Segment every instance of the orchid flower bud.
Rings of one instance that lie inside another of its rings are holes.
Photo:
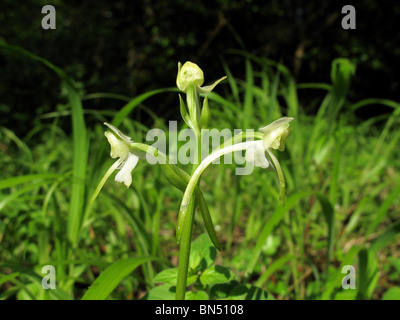
[[[180,62],[178,64],[178,70],[177,81],[176,79],[177,86],[181,91],[186,92],[189,85],[193,84],[195,86],[200,86],[203,84],[204,80],[204,74],[203,72],[197,64],[191,62],[187,62],[182,66]]]
[[[178,66],[178,73],[176,82],[177,86],[181,91],[186,93],[187,90],[190,85],[193,85],[196,91],[200,93],[207,94],[213,90],[217,84],[226,78],[226,76],[216,81],[211,85],[203,87],[200,86],[204,83],[204,74],[200,67],[196,64],[188,61],[183,66],[179,61]]]

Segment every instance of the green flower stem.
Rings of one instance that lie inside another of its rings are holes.
[[[229,152],[241,150],[245,147],[246,143],[241,143],[239,144],[223,148],[206,157],[203,162],[197,164],[194,172],[187,186],[182,202],[184,206],[180,208],[177,228],[182,228],[182,236],[180,244],[180,248],[178,268],[178,272],[176,292],[176,300],[184,300],[185,298],[190,250],[192,235],[195,208],[194,205],[195,200],[193,196],[193,192],[197,186],[201,175],[207,166],[207,162],[209,164],[219,157]],[[201,159],[201,151],[199,155]]]
[[[244,142],[228,146],[213,152],[213,153],[208,156],[202,161],[193,174],[188,184],[183,197],[180,208],[179,215],[182,215],[184,218],[189,213],[190,205],[189,207],[190,201],[193,195],[194,190],[199,180],[201,175],[204,171],[212,162],[226,154],[231,153],[238,151],[246,150],[250,145],[254,143],[254,141],[247,141],[249,142]]]
[[[96,188],[94,192],[89,201],[89,206],[91,206],[97,197],[99,193],[106,181],[109,177],[118,167],[122,162],[121,158],[120,160],[119,158],[108,170]]]
[[[196,169],[193,174],[186,188],[179,213],[178,224],[177,228],[182,228],[182,235],[180,247],[176,293],[176,300],[184,300],[185,298],[190,250],[192,235],[194,216],[194,205],[195,200],[193,196],[193,192],[198,185],[199,180],[202,173],[209,164],[219,157],[227,153],[242,150],[248,145],[248,142],[244,143],[241,143],[223,148],[213,153],[205,158],[204,161],[196,165]],[[201,151],[200,156],[201,158]]]
[[[82,225],[80,229],[80,235],[83,231],[83,228],[88,220],[94,201],[97,197],[102,188],[109,177],[118,167],[123,161],[119,159],[114,163],[113,163],[109,169],[107,171],[97,186],[91,197],[85,210],[83,216],[82,221]]]
[[[187,210],[187,215],[178,215],[177,230],[177,234],[181,234],[181,239],[178,239],[180,246],[177,283],[176,292],[176,300],[184,300],[186,291],[188,268],[190,254],[194,217],[196,205],[194,205],[196,200],[192,198]],[[193,84],[189,86],[187,93],[187,103],[191,120],[194,126],[197,145],[197,149],[194,163],[192,167],[192,173],[196,171],[201,162],[201,130],[200,132],[201,124],[201,117],[200,100],[199,95]],[[199,180],[194,187],[197,189]]]
[[[254,139],[254,138],[261,139],[263,135],[259,133],[255,133],[247,134],[242,132],[232,138],[232,142],[226,142],[225,144],[221,145],[219,149],[208,156],[198,165],[190,180],[187,185],[181,204],[179,212],[178,221],[179,223],[177,227],[182,227],[183,229],[186,224],[184,223],[188,216],[190,220],[192,219],[191,215],[193,214],[190,210],[193,193],[198,187],[197,187],[200,177],[203,172],[213,161],[222,156],[228,153],[237,151],[241,151],[247,149],[255,141],[250,141],[239,143],[235,143],[247,138]],[[225,145],[229,143],[233,143],[227,146]]]
[[[183,66],[178,62],[177,86],[180,90],[186,93],[186,98],[189,114],[188,118],[181,99],[181,113],[186,123],[191,127],[195,134],[198,146],[195,158],[195,162],[192,167],[193,175],[201,164],[201,133],[200,128],[202,128],[200,101],[199,92],[206,94],[210,92],[219,82],[227,77],[224,77],[217,81],[212,86],[200,87],[204,81],[204,75],[202,70],[195,64],[187,61]],[[195,199],[191,196],[186,206],[185,214],[179,213],[177,227],[178,242],[180,242],[180,247],[176,296],[176,300],[184,300],[185,296],[187,280],[188,267],[193,226],[195,206]],[[203,119],[203,123],[208,122],[209,115],[206,114],[210,110],[206,110]],[[197,187],[199,182],[200,176],[196,180],[192,188],[194,191]],[[211,233],[216,233],[213,229]],[[181,234],[181,239],[178,238]]]
[[[280,189],[280,199],[282,203],[283,207],[285,203],[285,199],[286,187],[285,182],[284,175],[278,160],[275,156],[272,151],[268,149],[267,151],[275,167],[278,177]]]
[[[187,279],[191,243],[195,208],[193,204],[195,202],[193,198],[188,206],[188,213],[186,218],[184,222],[181,239],[180,246],[178,267],[178,271],[176,291],[176,300],[184,300],[185,298]]]
[[[222,150],[222,149],[230,147],[235,144],[242,140],[247,138],[252,140],[257,139],[262,139],[263,134],[258,132],[254,133],[248,134],[241,132],[233,137],[231,141],[228,141],[221,145],[217,150]],[[217,249],[220,250],[219,243],[217,239],[214,241],[210,234],[216,237],[211,218],[209,214],[207,209],[207,214],[203,214],[203,209],[202,211],[203,217],[206,227],[211,228],[212,225],[212,230],[211,230],[207,229],[214,244],[218,243]],[[183,211],[180,211],[178,216],[177,227],[177,235],[181,234],[185,221],[188,211],[187,210]],[[203,196],[198,187],[198,180],[195,185],[196,199],[199,200],[200,207],[203,205],[206,209],[207,207]],[[190,177],[186,182],[186,184],[183,191],[185,191],[187,187]],[[178,244],[180,241],[179,236],[178,238]],[[197,164],[196,171],[199,165]],[[204,160],[208,159],[206,157]]]
[[[131,146],[132,150],[136,150],[145,152],[158,158],[161,168],[164,174],[170,183],[179,189],[184,192],[191,177],[184,171],[180,168],[175,165],[169,163],[169,158],[163,153],[159,151],[155,148],[141,143],[133,143],[129,146]],[[213,243],[218,250],[222,250],[220,245],[214,229],[213,223],[206,203],[203,195],[200,189],[196,186],[195,191],[196,196],[195,207],[199,205],[201,214],[208,233]],[[177,242],[180,243],[181,233],[184,227],[177,229]],[[179,218],[178,220],[178,226],[179,224]]]

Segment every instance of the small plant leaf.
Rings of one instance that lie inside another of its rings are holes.
[[[192,291],[188,291],[185,296],[185,300],[209,300],[209,298],[208,294],[204,291],[198,291],[196,292]]]
[[[186,109],[185,103],[184,102],[180,94],[179,96],[180,106],[180,110],[182,118],[184,121],[188,126],[190,128],[193,130],[194,130],[194,127],[189,115]]]
[[[177,281],[178,269],[176,268],[169,268],[171,269],[166,269],[157,274],[154,278],[154,282],[158,283],[164,283],[174,285],[176,285]],[[187,286],[195,282],[197,278],[197,275],[190,275],[189,273],[187,280]]]
[[[189,264],[190,269],[195,270],[205,270],[214,263],[216,256],[217,251],[216,250],[207,234],[203,233],[193,241],[191,248],[191,253],[190,257]]]
[[[206,129],[208,126],[211,116],[211,115],[209,107],[208,96],[204,97],[203,106],[201,113],[200,121],[201,127],[201,129]]]
[[[132,272],[135,268],[144,263],[155,259],[157,258],[151,257],[135,257],[121,260],[113,264],[109,267],[96,279],[82,298],[82,300],[105,300],[123,279]]]
[[[175,298],[176,286],[173,286],[169,284],[162,284],[164,285],[157,286],[150,290],[143,299],[144,300],[174,300]]]
[[[382,300],[400,300],[400,287],[392,287],[386,291],[382,298]]]
[[[210,293],[211,299],[224,299],[228,297],[230,292],[237,286],[240,284],[237,280],[232,280],[232,281],[225,283],[220,283],[212,285],[209,291]]]
[[[229,281],[233,280],[234,276],[231,271],[227,268],[219,265],[214,265],[209,268],[208,268],[201,274],[200,279],[201,283],[204,284],[213,284],[229,282]]]
[[[253,286],[249,284],[241,284],[237,286],[230,292],[229,299],[230,300],[275,300],[273,296],[267,292],[257,287]]]

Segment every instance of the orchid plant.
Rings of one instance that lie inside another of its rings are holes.
[[[91,199],[92,204],[105,182],[115,170],[119,170],[115,177],[115,181],[124,184],[128,189],[132,182],[132,172],[140,158],[147,159],[149,155],[157,160],[169,182],[184,192],[179,211],[176,229],[176,236],[177,242],[180,246],[176,295],[176,299],[185,299],[186,288],[195,208],[199,207],[208,234],[212,242],[217,249],[221,249],[208,208],[207,204],[199,187],[199,182],[202,174],[213,161],[227,154],[239,151],[245,151],[245,160],[258,167],[276,171],[279,180],[281,200],[284,204],[285,192],[285,180],[280,164],[273,152],[275,150],[284,151],[286,140],[291,130],[290,122],[294,119],[290,117],[283,117],[260,129],[260,132],[241,132],[233,137],[229,145],[222,145],[202,160],[201,153],[201,130],[207,128],[210,117],[210,113],[207,95],[226,77],[222,77],[211,85],[202,87],[204,80],[203,71],[195,63],[187,62],[183,65],[178,62],[178,73],[176,83],[179,90],[186,94],[186,105],[180,94],[179,97],[181,114],[184,121],[193,131],[197,142],[197,149],[194,156],[197,161],[193,162],[191,175],[175,164],[171,164],[167,155],[154,147],[143,143],[137,143],[111,124],[105,123],[109,130],[104,133],[111,147],[110,158],[117,159],[102,178]],[[200,103],[201,94],[204,98],[202,107]]]

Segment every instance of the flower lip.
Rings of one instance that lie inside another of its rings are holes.
[[[127,188],[131,185],[132,181],[132,172],[133,170],[136,166],[138,162],[139,158],[130,152],[125,162],[123,163],[121,168],[119,172],[117,173],[115,177],[115,181],[118,182],[125,184]]]
[[[245,156],[245,160],[248,162],[254,163],[254,166],[259,167],[266,169],[270,166],[270,162],[269,161],[265,155],[265,151],[262,140],[256,140],[258,141],[254,141],[247,147]]]

